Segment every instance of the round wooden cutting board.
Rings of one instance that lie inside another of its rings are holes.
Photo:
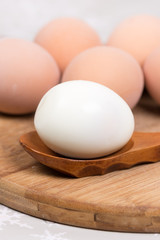
[[[34,129],[33,122],[33,115],[23,116],[9,116],[1,114],[0,119],[0,203],[12,208],[37,217],[65,224],[89,228],[118,231],[137,232],[160,232],[160,162],[140,165],[134,167],[127,170],[116,171],[100,176],[96,176],[80,178],[73,178],[62,175],[41,164],[27,154],[19,143],[19,136]],[[133,110],[135,117],[136,126],[135,130],[148,132],[155,131],[160,131],[160,107],[156,106],[148,97],[144,96],[138,106]]]

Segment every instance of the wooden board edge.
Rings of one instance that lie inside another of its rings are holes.
[[[32,200],[23,197],[10,192],[3,189],[4,190],[0,190],[0,203],[11,208],[32,216],[58,223],[79,227],[99,230],[118,231],[122,232],[147,233],[160,233],[160,217],[152,216],[154,217],[148,216],[129,216],[115,215],[115,216],[105,213],[100,213],[84,212],[71,209],[61,208]]]

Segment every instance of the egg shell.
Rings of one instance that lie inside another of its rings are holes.
[[[146,59],[143,66],[143,70],[145,75],[145,82],[146,88],[149,93],[154,100],[159,104],[160,104],[160,46],[159,48],[154,50]]]
[[[98,35],[94,29],[85,22],[83,20],[72,18],[68,18],[64,17],[66,18],[61,18],[55,19],[50,22],[40,30],[35,38],[35,42],[39,44],[47,50],[54,57],[58,64],[62,72],[64,70],[71,60],[78,54],[84,50],[97,45],[100,45],[101,43],[100,39]]]
[[[40,100],[47,90],[48,90],[52,87],[58,83],[60,78],[60,72],[58,67],[54,59],[48,52],[38,45],[34,43],[21,39],[4,38],[0,40],[0,112],[12,114],[24,114],[29,113],[35,111]]]
[[[80,158],[84,159],[95,158],[110,154],[120,149],[128,142],[132,135],[134,128],[134,120],[133,115],[129,107],[123,99],[110,89],[100,84],[93,82],[81,80],[75,80],[63,83],[61,83],[51,89],[44,95],[39,104],[35,114],[34,121],[35,127],[42,141],[52,150],[63,155],[73,158]]]
[[[62,77],[62,82],[76,79],[77,80],[83,79],[96,82],[104,85],[110,88],[122,97],[128,104],[132,108],[137,104],[142,94],[144,86],[143,72],[142,72],[141,68],[137,62],[132,56],[125,52],[117,48],[104,46],[99,46],[87,50],[75,57],[68,66],[65,71]]]
[[[107,40],[107,45],[109,45],[120,48],[128,52],[135,57],[138,62],[142,65],[145,59],[153,50],[159,46],[160,46],[160,20],[159,18],[155,16],[145,15],[140,15],[136,16],[133,16],[129,18],[128,18],[119,24],[113,31],[109,37],[108,42]]]

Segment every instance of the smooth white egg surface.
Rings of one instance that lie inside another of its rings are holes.
[[[124,100],[112,90],[100,84],[94,82],[82,80],[74,80],[58,84],[50,89],[42,98],[35,113],[34,122],[37,133],[43,142],[51,149],[56,152],[68,157],[74,158],[87,159],[101,157],[112,153],[120,149],[128,142],[132,135],[134,130],[134,118],[131,110]]]

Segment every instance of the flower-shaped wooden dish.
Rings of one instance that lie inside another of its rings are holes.
[[[135,132],[129,142],[119,151],[113,154],[104,157],[93,159],[85,160],[68,158],[54,152],[47,147],[41,140],[36,132],[37,131],[33,131],[20,136],[20,143],[29,154],[43,164],[55,170],[70,176],[79,177],[83,177],[95,175],[102,175],[115,170],[126,169],[138,164],[150,162],[156,162],[160,160],[160,133],[158,132],[149,133],[141,132]]]

